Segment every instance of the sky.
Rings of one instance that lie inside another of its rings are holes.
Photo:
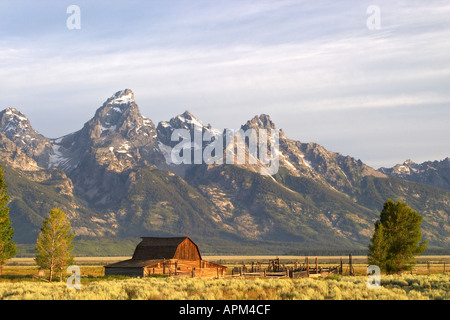
[[[303,142],[315,142],[332,151],[352,156],[375,168],[390,167],[409,159],[419,163],[430,160],[442,160],[450,155],[450,1],[282,0],[173,0],[169,1],[105,0],[90,1],[72,0],[8,1],[0,0],[0,110],[13,106],[28,117],[34,129],[49,138],[56,138],[81,129],[105,100],[118,91],[127,88],[132,89],[142,114],[154,122],[165,121],[188,110],[204,123],[209,123],[216,129],[237,128],[256,115],[265,114],[292,139]],[[72,5],[79,7],[79,15],[68,8]]]

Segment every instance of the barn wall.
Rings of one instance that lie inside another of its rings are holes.
[[[200,261],[201,257],[199,251],[197,247],[190,239],[187,239],[181,243],[178,247],[173,258],[176,259],[188,260],[193,261]]]
[[[224,269],[222,268],[196,268],[194,271],[195,277],[216,277],[217,275],[222,276],[224,275]]]
[[[175,273],[179,274],[192,275],[192,271],[194,271],[194,277],[213,277],[218,275],[223,276],[225,272],[225,267],[216,264],[203,261],[176,260],[175,260],[166,260],[164,267],[162,262],[145,268],[144,275],[161,274],[174,275]]]

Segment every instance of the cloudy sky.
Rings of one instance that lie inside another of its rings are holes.
[[[80,129],[94,114],[106,99],[119,90],[131,88],[142,113],[157,123],[188,110],[202,121],[218,129],[237,128],[255,115],[266,113],[290,138],[304,142],[317,142],[329,150],[352,156],[374,167],[391,166],[409,159],[416,161],[441,160],[450,155],[450,1],[409,1],[239,0],[212,0],[88,1],[74,0],[8,1],[0,0],[0,109],[15,107],[27,115],[35,129],[47,137],[56,138]],[[72,12],[66,10],[71,4],[80,7],[80,29],[68,29],[67,20],[72,23]],[[367,10],[371,4],[378,6],[379,14]],[[368,28],[367,20],[372,24],[380,28]]]

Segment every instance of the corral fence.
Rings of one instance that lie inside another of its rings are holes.
[[[445,261],[440,260],[432,261],[428,260],[426,261],[420,262],[416,264],[414,268],[411,270],[411,274],[424,274],[441,273],[445,273],[449,271],[450,271],[449,263]]]
[[[262,277],[291,278],[314,277],[326,277],[332,274],[344,274],[348,269],[348,273],[353,275],[354,271],[352,261],[352,256],[349,254],[349,261],[345,269],[342,259],[340,265],[328,266],[319,266],[318,260],[317,256],[311,263],[309,257],[305,257],[305,261],[303,262],[296,261],[292,266],[288,266],[281,264],[279,258],[269,260],[267,267],[263,268],[261,262],[253,262],[249,265],[235,266],[232,270],[231,277]]]
[[[343,275],[366,275],[368,265],[367,261],[355,263],[352,254],[348,254],[348,259],[340,257],[337,261],[329,264],[319,264],[317,257],[313,258],[306,257],[303,262],[296,261],[288,266],[281,263],[279,258],[273,259],[265,263],[258,262],[244,263],[240,266],[234,266],[230,275],[225,277],[244,277],[248,278],[255,277],[262,277],[267,278],[271,277],[282,278],[311,278],[320,277],[324,278],[334,274]],[[417,262],[414,268],[410,271],[403,273],[420,274],[446,273],[450,270],[449,262],[444,260],[423,260]]]

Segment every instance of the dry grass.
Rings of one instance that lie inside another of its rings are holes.
[[[51,300],[125,300],[129,299],[138,300],[272,300],[413,300],[450,299],[450,275],[392,275],[382,277],[380,289],[367,289],[367,277],[337,277],[330,279],[256,279],[210,279],[188,278],[130,278],[122,280],[114,279],[106,279],[83,283],[80,290],[68,289],[65,282],[55,282],[49,283],[28,281],[18,283],[0,282],[0,299]]]
[[[127,259],[130,257],[95,257],[79,258],[75,261],[81,268],[81,290],[69,290],[66,284],[67,274],[63,274],[63,280],[50,283],[44,281],[48,274],[42,278],[36,278],[38,270],[32,258],[16,258],[3,268],[3,274],[0,278],[0,300],[5,299],[57,299],[112,300],[121,299],[182,300],[186,299],[213,300],[269,300],[288,299],[303,300],[307,299],[330,300],[369,300],[373,299],[388,300],[407,300],[450,299],[450,273],[442,274],[438,264],[431,264],[433,274],[428,274],[427,263],[420,263],[416,266],[417,274],[391,275],[382,275],[382,288],[377,290],[367,289],[366,263],[362,257],[354,257],[355,277],[334,275],[326,279],[285,279],[262,278],[250,279],[242,278],[202,279],[164,277],[153,278],[104,277],[104,264]],[[264,256],[239,256],[219,257],[209,256],[204,260],[221,262],[229,266],[258,261],[265,263],[274,257]],[[318,257],[319,266],[334,265],[341,257]],[[291,256],[279,256],[281,263],[288,265],[297,261],[303,262],[305,257]],[[424,256],[418,261],[448,261],[449,256]],[[310,261],[314,261],[314,257],[310,257]],[[344,274],[346,265],[344,259]]]

